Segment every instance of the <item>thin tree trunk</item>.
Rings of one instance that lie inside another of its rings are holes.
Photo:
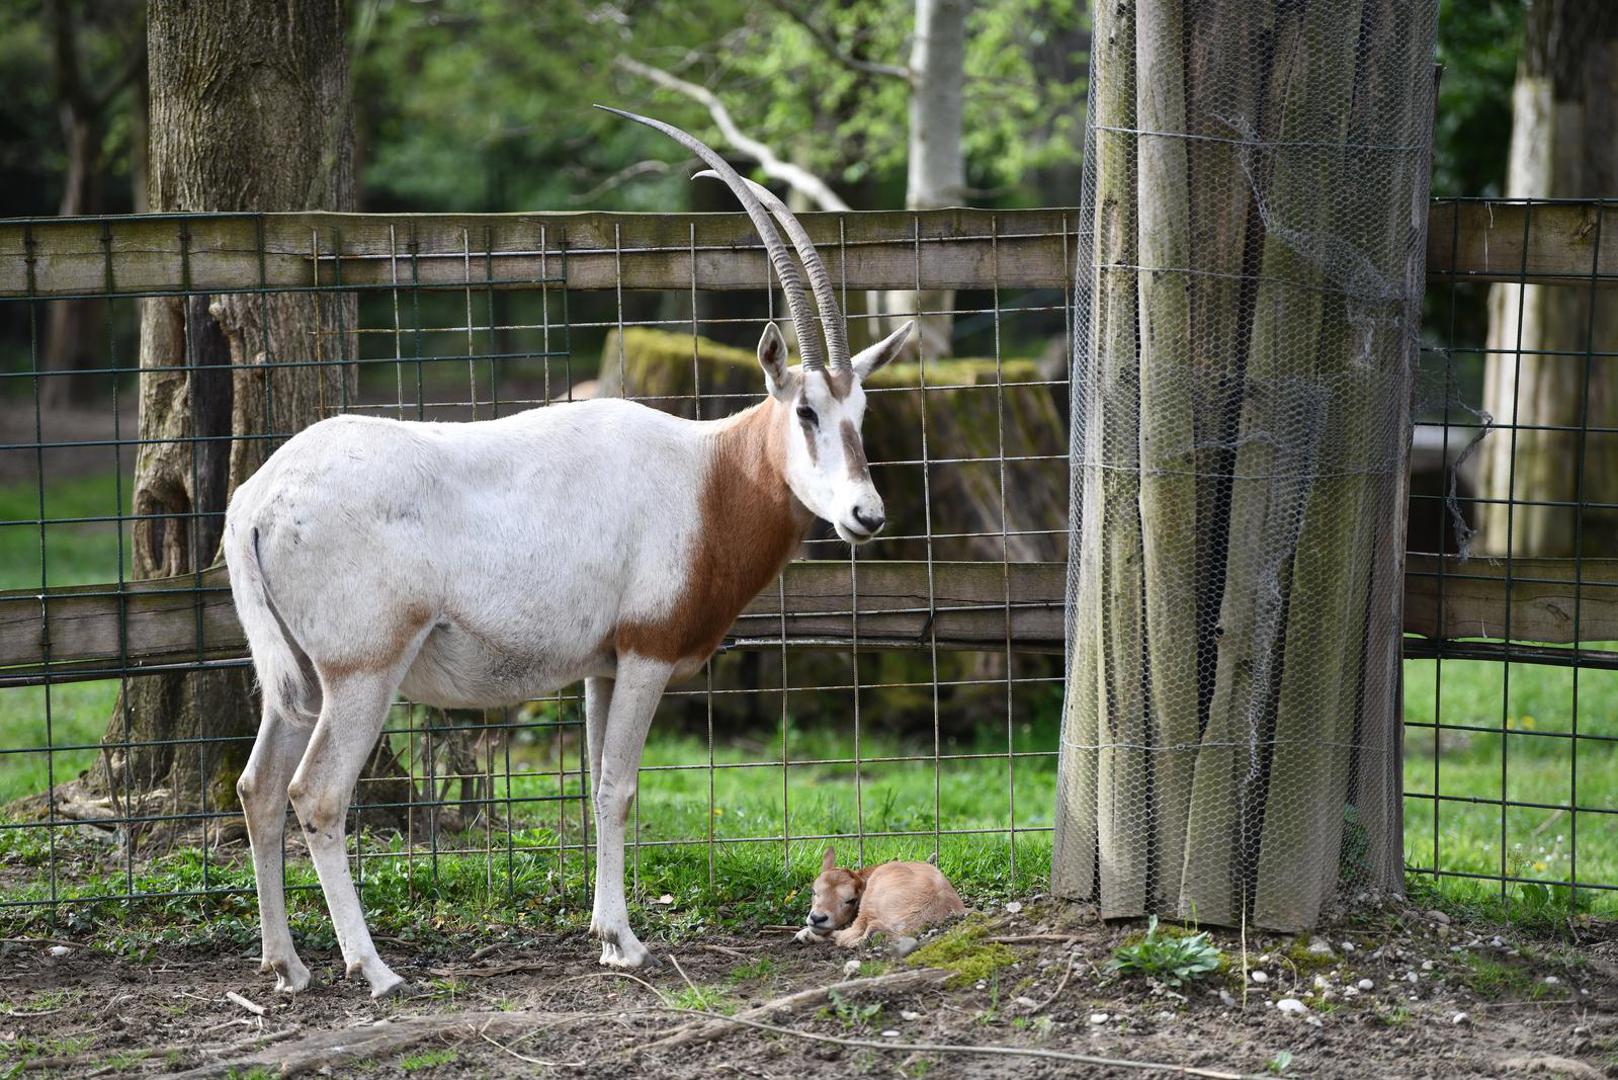
[[[1074,410],[1075,478],[1080,548],[1088,557],[1073,560],[1074,620],[1069,634],[1070,662],[1053,864],[1053,889],[1063,895],[1099,898],[1104,914],[1137,914],[1145,901],[1148,845],[1139,807],[1129,798],[1146,767],[1141,703],[1140,518],[1133,470],[1138,460],[1135,283],[1127,268],[1136,265],[1136,142],[1124,133],[1135,127],[1135,20],[1129,4],[1103,4],[1095,11],[1091,99],[1094,126],[1089,149],[1095,163],[1094,264],[1090,283],[1091,323],[1075,346],[1086,351],[1075,363]]]
[[[1492,555],[1572,556],[1580,531],[1584,555],[1618,553],[1618,511],[1609,508],[1576,510],[1572,505],[1512,506],[1507,499],[1570,504],[1577,502],[1618,503],[1618,437],[1582,434],[1579,428],[1618,426],[1618,368],[1607,359],[1586,363],[1586,354],[1618,351],[1618,305],[1586,287],[1505,284],[1492,287],[1485,378],[1485,408],[1498,423],[1520,425],[1530,430],[1498,430],[1489,437],[1482,460],[1481,489],[1478,548]],[[1618,5],[1606,0],[1534,0],[1528,10],[1524,48],[1513,94],[1513,128],[1508,165],[1507,196],[1544,198],[1609,196],[1618,191]],[[1608,243],[1613,216],[1608,212],[1601,242]]]
[[[1182,863],[1194,763],[1191,751],[1199,736],[1197,635],[1184,632],[1197,625],[1197,486],[1189,285],[1191,234],[1187,140],[1159,138],[1142,141],[1138,149],[1139,260],[1143,270],[1138,276],[1140,399],[1140,513],[1144,560],[1147,663],[1150,671],[1149,745],[1170,748],[1152,761],[1145,831],[1151,841],[1152,897],[1165,872],[1176,876]],[[1137,17],[1137,125],[1144,131],[1186,131],[1184,36],[1186,23],[1185,0],[1162,0],[1140,7]]]
[[[965,165],[962,144],[962,118],[965,77],[964,66],[967,0],[916,0],[913,43],[909,65],[911,85],[906,206],[910,209],[931,209],[961,204],[965,189]],[[888,311],[903,314],[917,308],[924,313],[910,347],[929,360],[953,354],[952,338],[954,291],[926,290],[918,293],[896,292],[888,297]]]
[[[106,99],[97,97],[88,86],[79,53],[80,11],[67,0],[52,0],[49,11],[53,37],[57,106],[67,161],[58,213],[64,217],[104,212],[102,160]],[[61,300],[48,304],[44,341],[44,369],[51,373],[43,384],[41,399],[46,410],[87,402],[96,395],[98,380],[92,372],[106,353],[104,302],[95,300]]]

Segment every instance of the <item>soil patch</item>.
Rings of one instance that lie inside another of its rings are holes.
[[[1073,907],[1033,903],[1019,913],[991,912],[973,941],[1010,963],[984,965],[986,977],[963,982],[955,972],[926,970],[880,946],[858,952],[794,943],[779,929],[653,946],[660,966],[631,974],[597,968],[594,947],[581,933],[453,939],[434,950],[383,941],[384,956],[412,982],[412,994],[373,1003],[360,982],[341,979],[338,955],[305,948],[304,958],[326,981],[294,999],[275,997],[253,954],[164,945],[136,956],[71,942],[13,941],[0,946],[0,1067],[19,1074],[248,1076],[329,1071],[381,1077],[550,1074],[616,1078],[641,1072],[663,1077],[851,1075],[977,1077],[1144,1076],[1149,1062],[1178,1067],[1183,1075],[1287,1075],[1329,1077],[1618,1076],[1618,949],[1607,926],[1584,927],[1579,941],[1534,939],[1394,904],[1346,918],[1311,939],[1248,937],[1245,976],[1238,936],[1215,932],[1229,963],[1179,989],[1106,973],[1106,962],[1136,925],[1108,925]],[[1027,1051],[1027,1055],[939,1049],[952,1046]]]

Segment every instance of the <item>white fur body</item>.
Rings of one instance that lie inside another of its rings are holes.
[[[343,415],[303,431],[239,489],[229,508],[231,563],[244,562],[256,531],[257,558],[277,610],[302,651],[321,662],[354,665],[397,647],[390,637],[410,606],[424,607],[430,621],[399,689],[410,700],[441,707],[490,707],[515,704],[592,676],[613,676],[618,657],[603,646],[621,623],[665,616],[685,585],[684,559],[701,523],[695,500],[678,497],[700,489],[713,431],[725,422],[695,423],[621,400],[599,400],[534,409],[497,420],[472,423],[419,423]]]

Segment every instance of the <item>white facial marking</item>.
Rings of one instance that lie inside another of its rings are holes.
[[[866,466],[863,444],[860,434],[866,399],[864,390],[852,375],[798,369],[797,394],[789,401],[786,472],[789,486],[810,511],[831,523],[843,541],[857,545],[871,539],[885,522],[883,503]]]

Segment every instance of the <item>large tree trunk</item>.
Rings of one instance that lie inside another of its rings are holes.
[[[1338,877],[1397,887],[1397,793],[1386,786],[1398,753],[1397,608],[1410,379],[1421,288],[1434,3],[1368,0],[1301,5],[1285,0],[1143,0],[1097,6],[1094,38],[1081,309],[1073,394],[1073,537],[1069,672],[1053,865],[1055,891],[1096,901],[1108,918],[1158,911],[1209,923],[1295,929],[1312,924]]]
[[[1618,446],[1618,438],[1578,430],[1618,426],[1618,365],[1588,355],[1618,351],[1618,302],[1587,287],[1506,284],[1491,289],[1484,406],[1498,424],[1528,427],[1493,432],[1482,460],[1481,481],[1481,503],[1479,548],[1494,555],[1571,556],[1580,531],[1583,553],[1612,555],[1618,546]],[[1513,122],[1506,195],[1542,198],[1610,196],[1618,192],[1618,5],[1609,0],[1533,0],[1528,10],[1525,41],[1513,96]],[[1609,508],[1577,510],[1571,504],[1583,499]],[[1511,506],[1510,499],[1565,505]]]
[[[356,307],[352,296],[327,293],[166,297],[142,300],[140,347],[140,439],[134,488],[133,573],[138,578],[197,572],[216,560],[227,498],[284,437],[338,410],[353,387],[350,370],[340,366],[289,366],[289,362],[352,360]],[[270,6],[246,0],[201,4],[174,0],[151,0],[148,27],[151,88],[150,203],[153,211],[278,211],[353,208],[352,135],[343,8],[333,0],[295,0]],[[107,752],[76,794],[133,811],[200,812],[235,806],[234,784],[256,726],[251,671],[240,668],[127,679],[104,737]]]

